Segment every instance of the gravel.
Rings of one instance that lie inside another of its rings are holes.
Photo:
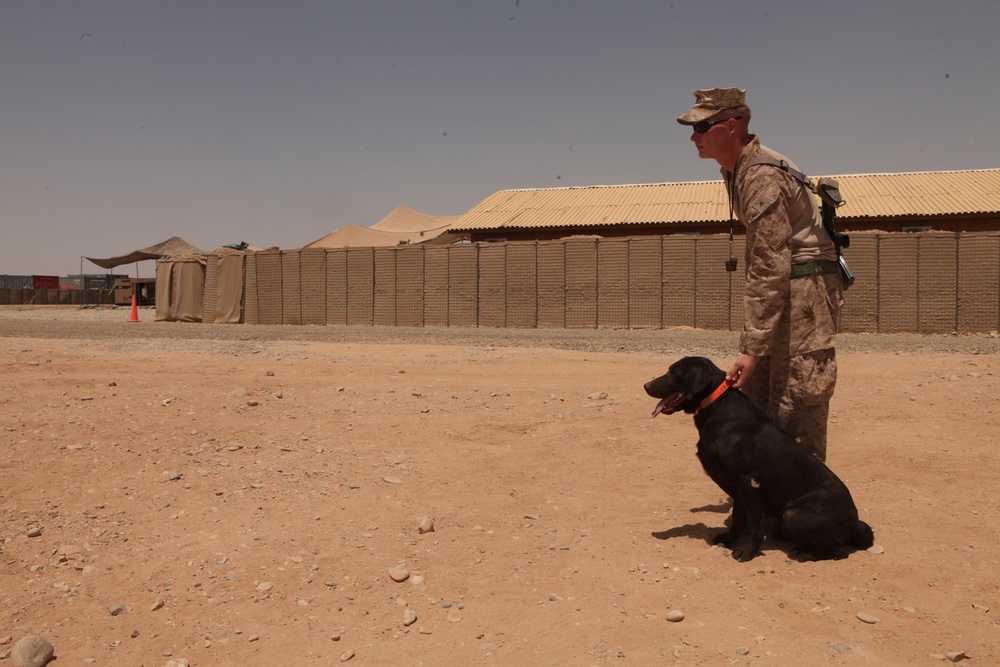
[[[270,341],[445,345],[488,347],[529,347],[612,353],[646,353],[671,357],[694,355],[724,358],[734,355],[738,344],[739,332],[701,330],[684,327],[664,329],[505,329],[454,327],[420,327],[212,324],[171,322],[155,322],[153,309],[141,309],[139,322],[128,322],[128,308],[93,308],[28,306],[0,306],[0,338],[44,338],[131,342],[146,350],[177,349],[179,341],[189,341],[191,349],[206,349],[236,356],[263,350]],[[993,332],[975,335],[883,334],[839,334],[837,348],[844,353],[951,354],[1000,354],[1000,334]]]

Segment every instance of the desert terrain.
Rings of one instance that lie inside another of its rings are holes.
[[[729,506],[695,459],[696,431],[688,414],[649,418],[655,404],[641,386],[682,355],[705,355],[724,367],[733,360],[737,333],[689,330],[597,331],[261,326],[155,322],[152,309],[128,323],[128,309],[12,306],[0,309],[0,667],[19,638],[38,634],[53,643],[57,665],[237,667],[281,665],[869,665],[1000,664],[1000,525],[998,448],[1000,435],[1000,338],[996,336],[840,335],[838,349],[840,380],[833,402],[827,463],[846,482],[877,543],[842,560],[802,563],[788,559],[787,544],[769,540],[758,558],[742,564],[710,541],[722,528]]]

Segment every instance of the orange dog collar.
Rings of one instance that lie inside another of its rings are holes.
[[[695,411],[696,414],[708,406],[716,400],[731,387],[734,383],[727,378],[707,397],[700,403]]]

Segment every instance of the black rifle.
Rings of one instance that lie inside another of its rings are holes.
[[[820,178],[815,186],[815,192],[820,197],[823,225],[834,244],[837,256],[837,260],[844,283],[845,289],[854,284],[855,277],[842,254],[842,249],[850,247],[850,238],[848,234],[836,231],[836,209],[845,203],[840,193],[837,182],[832,179]]]

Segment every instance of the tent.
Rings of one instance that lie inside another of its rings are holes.
[[[156,267],[157,291],[155,321],[170,321],[201,322],[203,318],[206,264],[208,260],[202,255],[179,255],[158,260]]]
[[[204,321],[218,323],[241,323],[243,319],[245,264],[247,251],[253,252],[261,250],[243,243],[238,246],[224,246],[213,251],[208,255],[205,289]]]
[[[175,236],[158,244],[123,255],[104,259],[85,257],[91,262],[105,269],[112,269],[118,266],[145,260],[158,260],[162,258],[183,255],[204,255],[203,251],[185,241],[179,237]]]
[[[370,227],[363,227],[356,225],[346,225],[304,246],[304,248],[383,247],[440,240],[452,224],[462,216],[435,216],[419,212],[404,206],[398,206],[383,219]]]

